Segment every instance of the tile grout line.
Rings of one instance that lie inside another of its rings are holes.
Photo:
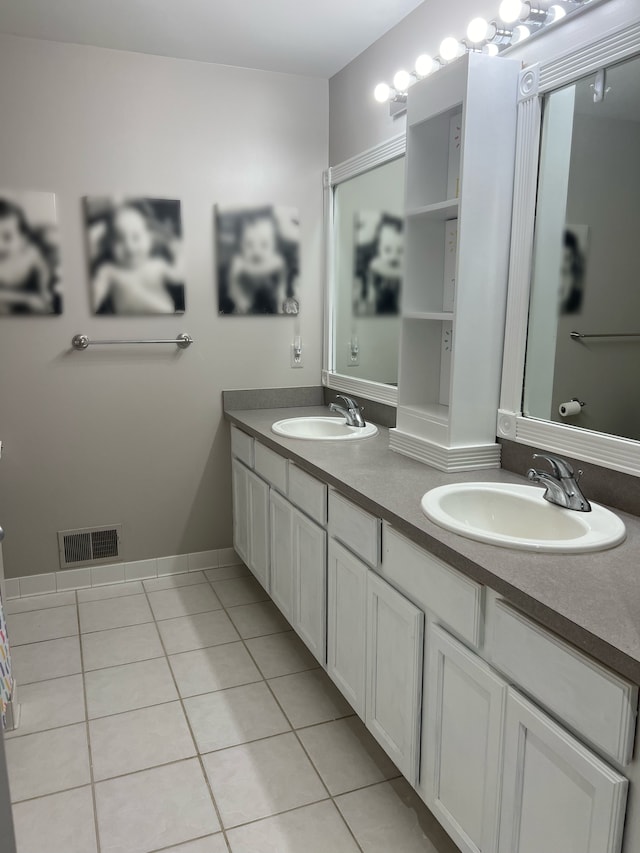
[[[97,853],[101,852],[101,842],[98,823],[98,815],[96,795],[91,742],[88,706],[84,666],[84,656],[80,618],[80,614],[77,590],[74,593],[76,601],[76,611],[78,626],[78,641],[80,653],[80,663],[82,675],[83,694],[85,711],[85,726],[87,743],[91,790],[94,820],[94,827]]]
[[[64,603],[52,604],[47,607],[40,607],[26,608],[11,612],[8,607],[5,607],[5,613],[6,617],[12,616],[13,617],[22,615],[28,613],[34,613],[43,610],[52,610],[67,606],[74,606],[73,603],[68,602]],[[60,593],[45,593],[33,597],[36,598],[41,598],[47,595],[55,595]],[[28,600],[28,598],[24,599],[9,599],[8,602],[17,601]]]
[[[20,648],[24,646],[30,645],[34,646],[43,643],[72,638],[79,635],[75,634],[70,634],[61,636],[46,638],[48,639],[36,640],[32,641],[28,643],[19,643],[11,642],[11,649]],[[47,609],[43,609],[40,611],[29,611],[32,612],[43,612]],[[15,615],[21,615],[20,613]],[[48,680],[47,678],[42,680]]]
[[[78,791],[91,786],[91,783],[86,782],[79,785],[75,785],[50,792],[38,794],[34,796],[12,801],[11,805],[14,806],[32,802],[65,793],[68,793],[72,791]]]
[[[300,810],[312,805],[317,805],[349,794],[355,793],[403,778],[400,774],[385,780],[380,780],[363,785],[335,795],[330,795],[317,800],[288,808],[270,815],[255,818],[235,825],[227,830],[235,829]],[[98,780],[94,784],[105,782],[142,774],[150,770],[158,769],[162,767],[168,767],[194,760],[197,756],[189,756],[149,767],[145,767],[137,770]],[[33,797],[16,800],[12,805],[19,805],[74,791],[79,791],[91,786],[88,782],[44,794],[39,794]],[[217,835],[223,832],[222,827],[219,831],[184,841],[178,842],[178,845],[191,843],[193,841],[213,835]],[[274,735],[262,740],[282,736]],[[172,843],[167,847],[171,848],[176,845]],[[239,744],[235,746],[242,746],[246,744]],[[251,741],[247,743],[254,743],[257,741]],[[203,753],[207,755],[212,753]]]
[[[49,681],[53,681],[71,677],[75,675],[82,675],[81,671],[76,672],[71,672],[63,675],[55,676],[49,678],[45,678],[34,681],[19,681],[20,690],[28,686],[32,686],[43,683]]]
[[[357,850],[363,853],[363,850],[343,815],[341,811],[338,807],[321,774],[305,748],[299,736],[297,731],[288,715],[286,713],[284,708],[279,701],[272,688],[267,678],[263,674],[263,680],[276,704],[283,714],[290,726],[291,730],[303,752],[321,783],[327,794],[327,798],[332,804],[344,825],[349,835],[353,840],[356,846]],[[262,675],[261,669],[246,643],[245,638],[241,638],[244,646],[251,659]],[[273,602],[273,600],[264,589],[268,597],[269,601]],[[212,582],[209,581],[214,592],[216,592]],[[227,609],[220,598],[228,617]],[[320,664],[319,668],[326,672]],[[327,800],[324,799],[317,802],[324,802]],[[277,815],[272,815],[268,817],[274,817]],[[289,674],[297,674],[295,673],[286,673]],[[260,584],[261,588],[265,588]],[[306,805],[314,805],[312,803]],[[259,584],[258,580],[254,578]],[[286,621],[291,624],[287,619]],[[283,814],[284,812],[279,813]]]
[[[197,760],[206,786],[209,793],[212,805],[223,836],[224,841],[229,852],[232,853],[231,846],[228,839],[220,810],[216,801],[202,758],[181,693],[167,653],[163,638],[158,626],[158,621],[155,616],[146,588],[143,582],[143,588],[147,603],[152,615],[161,646],[164,652],[165,659],[177,694],[183,716],[189,732],[195,751]]]

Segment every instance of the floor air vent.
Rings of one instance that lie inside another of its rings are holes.
[[[61,568],[106,564],[122,560],[122,549],[121,544],[122,524],[109,526],[62,531],[58,532],[60,563]]]

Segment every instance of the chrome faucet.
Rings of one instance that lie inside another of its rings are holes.
[[[585,512],[591,512],[591,505],[578,486],[578,481],[582,475],[582,471],[578,471],[578,478],[575,477],[573,468],[565,459],[549,453],[535,453],[532,458],[546,459],[551,467],[551,473],[532,468],[527,472],[527,478],[532,481],[537,482],[546,487],[543,497],[549,502],[568,509]]]
[[[337,395],[337,399],[344,401],[345,407],[341,406],[334,402],[329,405],[329,411],[338,413],[344,417],[347,425],[354,427],[365,427],[366,424],[362,414],[363,409],[350,397],[343,395]]]

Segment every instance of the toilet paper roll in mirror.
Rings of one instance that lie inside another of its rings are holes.
[[[566,417],[573,416],[580,414],[583,405],[580,401],[576,400],[572,400],[560,404],[559,409],[559,413],[562,417]]]

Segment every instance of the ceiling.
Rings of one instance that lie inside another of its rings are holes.
[[[0,0],[0,32],[17,35],[267,70],[328,78],[337,72],[419,5],[423,0]]]

